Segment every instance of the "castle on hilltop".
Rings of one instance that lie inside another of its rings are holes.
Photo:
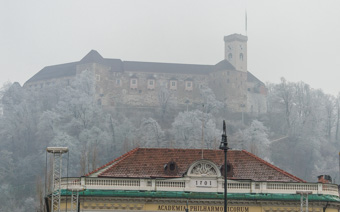
[[[126,61],[104,58],[96,51],[92,50],[84,57],[80,61],[50,66],[44,68],[28,80],[23,87],[42,89],[46,86],[53,84],[57,81],[69,84],[75,77],[78,74],[85,70],[91,71],[95,74],[96,86],[96,99],[98,103],[104,106],[111,107],[121,106],[126,107],[160,107],[159,94],[165,89],[169,96],[169,102],[178,106],[191,106],[202,104],[203,100],[200,92],[202,88],[209,87],[214,93],[217,99],[225,104],[226,108],[234,112],[247,112],[257,114],[266,112],[266,97],[267,91],[265,84],[248,71],[247,66],[247,37],[239,34],[234,34],[224,37],[225,47],[225,59],[214,65],[184,64]]]

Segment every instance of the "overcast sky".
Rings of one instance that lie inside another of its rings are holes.
[[[104,58],[117,58],[129,61],[142,61],[199,64],[216,64],[224,58],[224,36],[235,33],[245,34],[245,11],[247,11],[248,23],[248,70],[264,82],[279,82],[281,76],[290,81],[303,81],[315,88],[320,88],[327,93],[336,95],[340,90],[340,0],[334,0],[258,0],[254,1],[238,0],[206,1],[194,0],[92,0],[60,0],[56,1],[36,0],[25,1],[13,0],[0,0],[0,84],[17,81],[22,84],[45,66],[78,61],[92,49],[97,50]]]

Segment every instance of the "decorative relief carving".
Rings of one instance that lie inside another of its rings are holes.
[[[200,162],[194,165],[191,170],[189,174],[194,175],[206,175],[211,176],[211,175],[215,176],[219,174],[218,173],[216,169],[212,164],[205,161],[200,161]]]

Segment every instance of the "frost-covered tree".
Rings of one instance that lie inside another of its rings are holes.
[[[340,94],[339,92],[335,100],[335,117],[336,115],[335,122],[336,126],[335,127],[335,140],[338,141],[339,139],[340,123]]]
[[[153,118],[150,118],[146,119],[142,119],[141,125],[140,126],[138,130],[137,136],[140,142],[143,147],[164,147],[164,136],[165,136],[164,132],[159,125],[156,120],[152,119]]]
[[[223,107],[223,103],[217,100],[215,95],[213,91],[208,87],[207,87],[203,86],[205,87],[200,88],[200,93],[203,100],[203,102],[206,114],[207,113],[215,113],[222,109]]]
[[[283,78],[281,78],[281,83],[279,84],[269,84],[268,86],[269,90],[268,97],[268,110],[269,114],[273,114],[274,124],[277,126],[282,126],[280,130],[285,134],[290,132],[292,123],[292,109],[294,105],[293,97],[294,91],[294,87],[293,83],[288,82]],[[284,122],[281,122],[277,124],[274,122],[277,120],[275,120],[278,115],[278,113],[281,117],[282,118],[278,120],[284,120]]]
[[[206,114],[199,110],[194,110],[196,111],[180,112],[172,124],[171,132],[175,142],[176,147],[193,148],[215,148],[217,140],[220,137],[221,133],[216,129],[216,125],[211,114]]]
[[[263,123],[257,120],[253,120],[250,126],[244,130],[243,130],[241,134],[242,136],[242,141],[244,145],[244,148],[254,154],[264,158],[265,157],[270,158],[269,152],[269,148],[270,142],[268,138],[268,131],[267,127],[264,126]]]
[[[160,86],[160,89],[158,91],[158,100],[160,105],[161,111],[161,119],[164,120],[164,117],[166,113],[170,106],[170,100],[171,94],[169,90],[166,86]]]

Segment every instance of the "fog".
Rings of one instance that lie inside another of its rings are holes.
[[[315,88],[321,88],[327,93],[335,95],[340,91],[339,73],[340,61],[337,57],[340,46],[340,2],[335,0],[323,1],[314,0],[304,1],[283,0],[275,1],[266,0],[254,1],[227,0],[219,1],[158,1],[154,0],[144,1],[111,1],[107,0],[97,1],[73,1],[61,0],[52,2],[39,0],[27,1],[10,1],[0,0],[0,54],[1,60],[0,83],[17,81],[22,84],[45,66],[75,61],[79,60],[92,49],[97,50],[103,57],[137,61],[207,64],[215,64],[223,59],[223,36],[234,33],[248,34],[248,69],[264,82],[279,82],[281,76],[293,82],[303,81]],[[247,10],[247,33],[246,31],[245,16]]]

